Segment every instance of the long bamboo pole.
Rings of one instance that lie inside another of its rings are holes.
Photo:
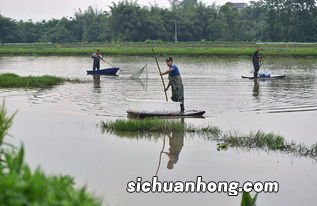
[[[165,83],[163,77],[160,75],[161,78],[163,86],[166,99],[166,101],[168,101],[168,97],[167,96]],[[161,70],[156,56],[153,48],[152,47],[152,51],[155,58],[159,73],[160,74],[161,72]]]

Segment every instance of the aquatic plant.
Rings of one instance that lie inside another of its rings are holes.
[[[223,135],[222,140],[225,144],[232,146],[242,147],[255,148],[267,148],[273,150],[282,150],[286,148],[286,143],[285,139],[281,135],[277,135],[272,133],[265,133],[261,131],[257,131],[256,133],[252,132],[251,133],[246,135],[244,134],[241,135],[232,133],[233,132],[227,132],[227,133]]]
[[[222,133],[222,130],[218,127],[214,126],[210,126],[210,125],[206,127],[195,127],[191,125],[188,125],[185,130],[188,133],[198,134],[207,135],[212,138],[220,137]]]
[[[5,108],[5,103],[3,102],[0,108],[0,147],[3,143],[3,140],[6,135],[8,135],[8,130],[11,126],[13,121],[14,115],[8,116],[7,112]]]
[[[243,192],[241,202],[241,206],[253,206],[257,205],[254,203],[256,203],[258,192],[253,198],[250,193],[246,192]]]
[[[228,149],[228,147],[233,147],[251,149],[258,149],[287,152],[295,155],[315,157],[317,156],[317,144],[310,146],[301,143],[297,144],[294,142],[287,142],[284,137],[278,134],[271,133],[266,133],[262,131],[252,132],[247,134],[243,134],[232,131],[223,132],[219,127],[212,126],[202,127],[197,127],[177,121],[153,118],[146,118],[144,119],[131,119],[123,120],[123,119],[105,122],[101,122],[101,126],[102,132],[114,133],[115,134],[122,137],[137,138],[150,138],[154,137],[156,139],[163,135],[169,134],[173,132],[186,134],[190,136],[197,135],[206,138],[211,141],[218,141],[217,150],[219,151]]]
[[[111,132],[115,131],[138,132],[156,132],[161,133],[178,132],[183,131],[185,126],[183,123],[176,121],[170,121],[162,119],[152,118],[154,119],[147,118],[145,119],[127,119],[129,120],[120,119],[114,120],[116,121],[101,122],[101,128],[105,131]]]
[[[0,87],[11,88],[20,88],[18,87],[24,88],[31,87],[36,88],[40,88],[51,87],[56,85],[61,84],[66,81],[70,82],[79,83],[82,81],[78,79],[67,79],[65,78],[48,75],[40,76],[20,76],[16,74],[10,73],[2,73],[4,74],[0,74]]]
[[[146,118],[144,119],[128,119],[126,120],[122,119],[118,119],[114,121],[103,122],[103,120],[100,125],[103,133],[105,132],[112,133],[120,134],[134,136],[146,135],[147,134],[150,136],[157,135],[168,134],[172,132],[186,132],[190,134],[196,134],[211,135],[214,137],[219,137],[222,131],[217,127],[210,126],[199,128],[187,124],[179,121],[170,120],[155,118]]]

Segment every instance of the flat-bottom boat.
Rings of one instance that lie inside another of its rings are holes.
[[[184,117],[202,117],[205,112],[206,111],[190,110],[183,112],[180,111],[180,102],[167,102],[163,101],[147,100],[142,100],[128,99],[128,110],[127,112],[130,117]]]
[[[286,77],[286,75],[271,75],[269,76],[261,76],[255,79],[281,79]],[[254,76],[241,76],[242,78],[253,79],[254,79]]]
[[[87,70],[87,75],[90,75],[88,74],[93,75],[116,75],[117,71],[118,73],[119,68],[113,67],[115,68],[108,68],[97,70]]]

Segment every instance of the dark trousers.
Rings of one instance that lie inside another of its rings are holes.
[[[184,112],[185,111],[184,102],[181,102],[180,106],[181,110],[181,112]]]
[[[260,67],[260,66],[259,62],[253,62],[254,72],[254,78],[258,78],[258,74]]]
[[[95,69],[99,70],[100,68],[100,63],[98,64],[94,63],[93,66],[93,71],[97,70]]]

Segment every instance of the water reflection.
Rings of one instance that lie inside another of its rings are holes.
[[[215,117],[220,116],[224,113],[237,112],[247,112],[254,111],[264,113],[297,111],[295,112],[317,111],[317,84],[315,80],[317,76],[317,59],[270,59],[266,66],[274,74],[285,74],[288,78],[281,80],[271,80],[263,82],[253,82],[242,80],[239,75],[249,71],[249,60],[242,59],[212,58],[198,58],[178,57],[178,61],[181,63],[186,97],[190,109],[204,108],[209,114]],[[59,103],[72,102],[88,114],[122,117],[126,116],[127,104],[126,99],[132,98],[143,99],[162,100],[161,82],[152,58],[146,57],[116,57],[111,60],[125,69],[120,72],[120,77],[106,77],[94,76],[92,86],[88,88],[86,83],[80,84],[74,84],[66,82],[62,85],[56,87],[52,90],[47,90],[33,98],[31,103],[38,104],[46,102],[55,102]],[[77,70],[88,65],[86,58],[76,57],[39,57],[35,61],[31,61],[24,57],[0,57],[0,72],[9,72],[21,75],[42,75],[46,74],[91,81],[91,76],[87,76],[85,70]],[[1,89],[0,93],[4,96],[25,96],[25,91],[21,89],[9,90]],[[90,100],[99,98],[99,107],[94,106],[96,102]],[[148,69],[144,67],[144,63],[148,63]],[[69,68],[66,72],[65,65]],[[55,101],[60,99],[64,101]],[[138,78],[131,78],[133,76]]]
[[[258,97],[259,95],[259,80],[258,79],[254,79],[253,94],[254,97]]]
[[[164,152],[168,157],[169,159],[167,164],[167,168],[169,169],[173,169],[175,164],[178,162],[180,153],[183,147],[184,143],[184,132],[174,132],[170,135],[168,135],[169,145],[169,152]]]
[[[175,164],[177,163],[179,159],[180,153],[182,150],[184,143],[185,131],[183,130],[179,132],[172,132],[164,136],[163,141],[163,145],[161,151],[160,150],[159,160],[155,176],[157,176],[161,166],[162,158],[162,154],[166,154],[168,158],[167,167],[167,169],[173,169]],[[169,147],[168,152],[164,152],[166,143],[166,137],[168,137]],[[184,119],[180,120],[182,121],[184,127]]]
[[[93,75],[93,78],[94,88],[101,88],[100,83],[100,75]]]

